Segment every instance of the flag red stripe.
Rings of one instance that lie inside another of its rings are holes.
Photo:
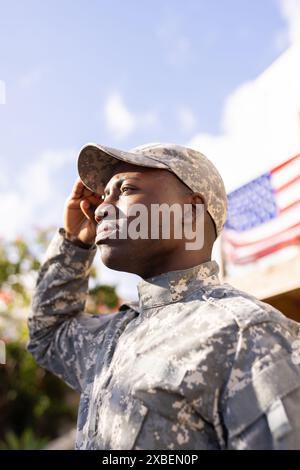
[[[291,245],[296,245],[300,244],[300,234],[299,236],[293,237],[287,240],[280,242],[276,244],[247,257],[239,259],[231,259],[230,261],[235,263],[236,264],[246,264],[250,262],[253,262],[262,257],[273,253],[281,249]]]
[[[278,188],[275,189],[275,192],[278,193],[285,189],[291,185],[299,180],[300,180],[300,175],[297,175],[297,176],[284,184]]]
[[[249,242],[241,243],[233,241],[226,237],[226,234],[223,235],[225,239],[229,244],[235,248],[240,248],[250,246],[255,246],[255,245],[265,241],[270,240],[270,241],[278,236],[282,235],[293,229],[297,227],[300,227],[300,222],[299,222],[281,231],[276,233],[273,235],[265,237],[255,241]]]
[[[300,158],[300,154],[298,154],[293,157],[292,157],[288,160],[284,162],[273,168],[270,172],[272,174],[276,172],[289,164],[299,158]]]
[[[287,211],[288,210],[289,210],[300,203],[300,199],[299,199],[295,201],[289,205],[285,207],[280,209],[279,212],[279,214],[281,214]]]

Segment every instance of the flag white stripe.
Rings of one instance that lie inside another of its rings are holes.
[[[286,188],[275,195],[276,203],[280,210],[281,210],[300,199],[300,180],[297,180]],[[299,221],[300,219],[300,210],[299,212]]]
[[[271,173],[271,177],[272,185],[274,189],[277,189],[286,184],[294,178],[295,176],[300,174],[300,155],[298,158],[273,173]]]
[[[234,249],[230,244],[224,243],[224,251],[227,256],[232,260],[237,259],[241,259],[246,257],[255,255],[257,253],[277,244],[293,238],[299,236],[300,236],[300,227],[296,227],[289,230],[285,233],[271,239],[265,242],[258,243],[253,246],[246,247],[242,247]]]

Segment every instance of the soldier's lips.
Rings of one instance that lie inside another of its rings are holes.
[[[97,230],[96,238],[95,239],[95,243],[111,238],[113,235],[113,239],[116,239],[116,234],[118,230],[117,225],[116,223],[104,223],[100,224]]]

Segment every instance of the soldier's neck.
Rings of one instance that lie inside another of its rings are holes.
[[[164,257],[160,255],[157,259],[152,259],[150,265],[145,266],[143,272],[138,274],[144,279],[145,279],[169,272],[188,269],[201,264],[207,262],[211,260],[211,252],[206,252],[201,250],[200,252],[191,251],[182,253],[175,253],[171,256]]]

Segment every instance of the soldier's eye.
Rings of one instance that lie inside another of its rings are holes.
[[[134,188],[126,186],[123,186],[121,189],[121,193],[123,194],[125,193],[129,193],[127,192],[134,189]]]

